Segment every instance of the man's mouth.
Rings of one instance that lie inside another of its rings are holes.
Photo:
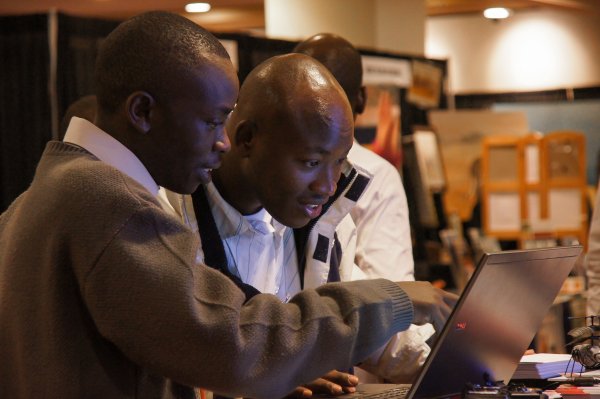
[[[322,210],[322,205],[320,204],[305,204],[304,207],[305,212],[307,216],[311,219],[313,219],[317,217],[321,214]]]

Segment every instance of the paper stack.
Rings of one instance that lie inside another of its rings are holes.
[[[558,376],[565,373],[579,373],[583,371],[583,367],[580,363],[576,362],[572,359],[570,354],[555,354],[540,353],[536,354],[523,356],[512,378],[513,379],[545,379]]]

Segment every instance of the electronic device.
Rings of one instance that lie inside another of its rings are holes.
[[[574,345],[571,352],[574,360],[584,365],[587,370],[600,369],[600,345],[597,344],[600,339],[600,316],[592,315],[583,317],[587,321],[587,326],[578,327],[571,330],[567,334],[574,339],[566,345]],[[589,341],[589,343],[584,342]]]
[[[523,354],[533,339],[565,280],[582,251],[582,246],[577,246],[509,251],[484,254],[432,348],[430,355],[412,385],[394,384],[359,384],[356,393],[339,396],[335,398],[391,398],[426,399],[446,397],[463,393],[467,384],[477,384],[484,386],[507,384],[514,372]],[[407,391],[406,395],[392,391]],[[386,396],[389,390],[392,396]]]
[[[494,386],[487,386],[473,385],[469,384],[463,395],[464,399],[537,399],[543,399],[543,394],[541,390],[529,388],[521,384],[515,385],[514,384]]]

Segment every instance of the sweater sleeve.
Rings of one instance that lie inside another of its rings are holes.
[[[409,329],[397,333],[384,347],[372,354],[360,364],[360,368],[369,373],[359,374],[361,381],[367,383],[385,381],[396,383],[410,383],[421,369],[431,350],[427,341],[435,332],[431,323],[419,326],[412,324]],[[357,230],[350,218],[345,218],[337,227],[338,236],[344,250],[340,271],[342,281],[381,278],[395,280],[398,276],[394,268],[388,267],[371,268],[370,270],[363,270],[355,264],[352,256],[347,256],[347,254],[353,255],[356,244],[356,234],[351,234]],[[407,281],[413,279],[407,277]]]
[[[395,332],[408,328],[413,318],[412,304],[404,292],[394,283],[384,279],[330,284],[314,290],[304,290],[285,305],[274,296],[262,294],[245,303],[243,293],[222,274],[206,266],[194,264],[198,242],[192,233],[151,207],[146,207],[134,213],[105,248],[83,281],[83,297],[101,334],[115,345],[130,359],[154,372],[184,384],[203,387],[226,395],[260,398],[282,397],[300,383],[312,380],[332,369],[345,369],[362,360],[388,340]]]

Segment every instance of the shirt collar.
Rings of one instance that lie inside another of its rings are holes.
[[[87,120],[76,117],[72,117],[63,141],[77,145],[83,148],[107,164],[114,167],[129,176],[147,189],[153,196],[158,197],[159,187],[154,180],[146,168],[136,155],[116,139]]]
[[[243,215],[223,199],[213,182],[209,182],[206,186],[207,195],[214,218],[222,238],[226,239],[242,233],[253,228],[248,219],[261,220],[271,224],[275,232],[281,235],[287,227],[277,221],[263,208],[254,214],[250,215]]]

